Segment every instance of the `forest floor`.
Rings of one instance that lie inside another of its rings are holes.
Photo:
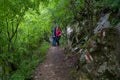
[[[71,64],[70,62],[66,60],[66,55],[63,49],[59,47],[51,47],[48,51],[46,60],[42,63],[37,66],[39,67],[37,67],[35,72],[34,79],[32,80],[72,80],[70,79],[71,73]]]

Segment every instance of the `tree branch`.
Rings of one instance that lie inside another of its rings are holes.
[[[13,31],[11,38],[10,36],[10,40],[12,40],[16,33],[17,33],[20,21],[20,19],[16,25],[16,28],[14,32]]]
[[[10,38],[10,33],[8,29],[8,22],[6,18],[6,23],[7,29],[8,41]]]

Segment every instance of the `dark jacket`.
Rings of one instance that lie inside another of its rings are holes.
[[[56,29],[55,26],[52,30],[52,37],[56,37]]]

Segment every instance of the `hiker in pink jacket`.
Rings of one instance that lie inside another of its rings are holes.
[[[60,45],[59,41],[62,33],[60,29],[59,28],[58,26],[56,29],[56,42],[58,46]]]

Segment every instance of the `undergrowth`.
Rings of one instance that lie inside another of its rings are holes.
[[[43,61],[46,57],[46,53],[49,47],[49,43],[48,43],[44,41],[41,45],[40,47],[39,47],[35,50],[32,51],[34,52],[27,55],[28,56],[30,57],[26,58],[21,58],[22,62],[21,60],[20,65],[18,69],[14,72],[12,74],[10,78],[10,79],[7,80],[31,80],[34,74],[36,66]],[[22,57],[24,55],[23,53]]]

